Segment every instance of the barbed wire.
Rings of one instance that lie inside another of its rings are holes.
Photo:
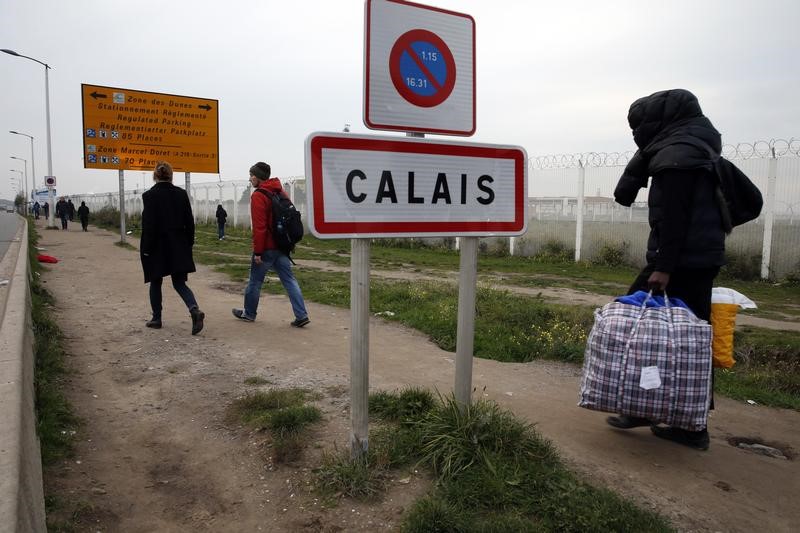
[[[528,165],[531,170],[566,169],[581,167],[614,167],[627,165],[635,151],[626,151],[622,152],[588,152],[568,154],[555,154],[529,157]],[[724,144],[722,148],[722,155],[728,159],[744,159],[800,156],[800,139],[796,138],[782,139],[761,140],[749,143]]]

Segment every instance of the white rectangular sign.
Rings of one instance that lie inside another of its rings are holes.
[[[370,129],[394,130],[469,136],[475,133],[475,21],[470,15],[400,0],[367,0],[365,6],[365,58],[364,123]]]
[[[454,142],[404,137],[386,137],[331,133],[313,133],[306,139],[306,172],[308,187],[308,221],[312,233],[320,238],[470,236],[522,235],[527,225],[527,155],[522,147],[512,146]]]

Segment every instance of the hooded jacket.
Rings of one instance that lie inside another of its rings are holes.
[[[254,190],[251,196],[250,204],[251,210],[253,253],[260,256],[264,251],[277,249],[272,233],[272,202],[268,196]],[[270,178],[260,183],[258,187],[274,194],[286,195],[278,178]]]
[[[635,199],[640,188],[647,187],[648,177],[652,176],[648,198],[650,233],[648,240],[647,261],[659,271],[671,272],[678,268],[708,268],[724,264],[724,231],[717,201],[717,180],[713,172],[713,162],[721,153],[721,137],[708,118],[703,115],[696,97],[687,90],[675,89],[655,93],[637,100],[630,107],[628,119],[638,149],[625,169],[614,192],[615,200],[622,205],[630,206]]]

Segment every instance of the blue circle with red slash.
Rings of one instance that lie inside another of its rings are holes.
[[[445,101],[451,94],[455,85],[456,77],[455,61],[452,53],[444,41],[435,34],[426,30],[416,29],[407,32],[399,37],[392,48],[389,58],[389,68],[392,81],[399,94],[410,103],[422,107],[434,107]]]

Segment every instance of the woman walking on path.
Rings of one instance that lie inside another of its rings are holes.
[[[166,276],[171,276],[173,286],[188,308],[192,319],[192,335],[198,334],[203,328],[204,313],[200,310],[194,295],[186,284],[188,273],[196,271],[192,255],[195,228],[191,207],[187,193],[182,189],[172,184],[173,170],[169,163],[159,162],[155,169],[153,177],[155,185],[143,194],[142,231],[140,246],[140,253],[145,283],[150,283],[149,296],[152,309],[152,319],[146,322],[146,326],[157,329],[162,327],[162,279]]]

